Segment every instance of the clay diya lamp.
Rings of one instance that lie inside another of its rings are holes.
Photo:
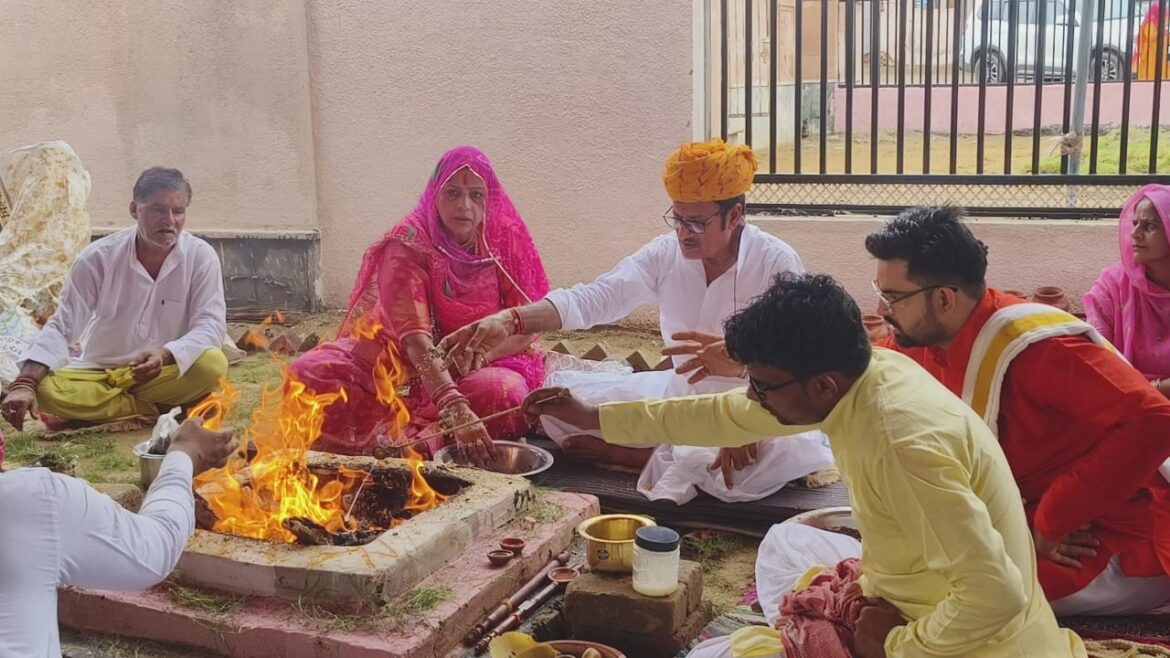
[[[488,552],[487,556],[492,566],[497,567],[501,567],[507,564],[516,555],[509,550],[503,550],[501,549]]]
[[[511,537],[500,539],[499,545],[501,549],[510,552],[516,556],[520,556],[526,545],[525,541],[519,538]]]
[[[1032,301],[1052,306],[1061,310],[1068,311],[1070,308],[1070,304],[1062,289],[1058,287],[1050,286],[1038,287],[1032,296]]]

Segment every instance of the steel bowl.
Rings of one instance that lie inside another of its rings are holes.
[[[510,441],[494,441],[497,457],[493,463],[487,466],[486,470],[504,474],[520,476],[531,476],[541,473],[553,465],[553,455],[545,449],[525,443]],[[433,461],[438,463],[474,466],[461,455],[457,446],[452,445],[442,448],[434,454]]]
[[[638,528],[657,525],[654,520],[644,516],[628,514],[609,514],[592,517],[582,522],[577,529],[578,534],[586,540],[586,553],[588,565],[594,570],[615,573],[632,573],[635,534]]]
[[[144,441],[134,446],[133,453],[138,459],[140,467],[140,483],[143,490],[147,490],[158,475],[165,455],[156,455],[148,452],[149,441]]]
[[[838,507],[830,507],[813,510],[796,515],[787,519],[782,523],[795,523],[856,537],[859,536],[859,531],[850,506],[840,506]]]

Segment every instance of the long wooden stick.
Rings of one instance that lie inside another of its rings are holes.
[[[525,405],[521,405],[509,409],[498,412],[476,420],[463,423],[450,428],[445,428],[437,432],[413,439],[408,445],[411,445],[443,436],[475,425],[479,423],[483,423],[521,411]],[[537,406],[565,396],[562,392],[534,402]]]

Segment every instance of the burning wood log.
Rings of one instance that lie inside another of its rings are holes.
[[[316,546],[334,544],[329,532],[319,525],[308,519],[296,518],[290,518],[283,521],[283,526],[295,536],[298,544]]]
[[[292,518],[284,521],[283,526],[296,537],[298,544],[309,546],[331,545],[336,546],[354,546],[363,545],[371,541],[385,530],[378,528],[365,528],[346,532],[332,533],[313,521],[301,518]]]
[[[214,525],[218,522],[218,518],[204,498],[197,492],[194,495],[194,514],[197,528],[210,531],[214,529]]]

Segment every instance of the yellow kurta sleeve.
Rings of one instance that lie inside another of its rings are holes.
[[[1003,538],[993,525],[987,508],[973,489],[971,465],[930,446],[928,441],[894,444],[872,463],[873,483],[872,494],[882,499],[883,506],[896,511],[905,545],[901,547],[873,547],[875,551],[896,550],[908,555],[922,555],[927,569],[940,575],[948,584],[948,593],[930,612],[890,633],[885,644],[889,658],[918,658],[969,655],[984,645],[1030,606],[1022,571],[1009,559]],[[906,592],[905,600],[914,600],[913,592]]]
[[[703,447],[736,447],[779,436],[799,434],[814,428],[807,426],[787,426],[781,424],[761,406],[747,397],[745,387],[718,394],[685,397],[656,401],[642,401],[607,403],[600,406],[600,420],[602,435],[605,441],[616,444],[634,444],[659,443]]]

